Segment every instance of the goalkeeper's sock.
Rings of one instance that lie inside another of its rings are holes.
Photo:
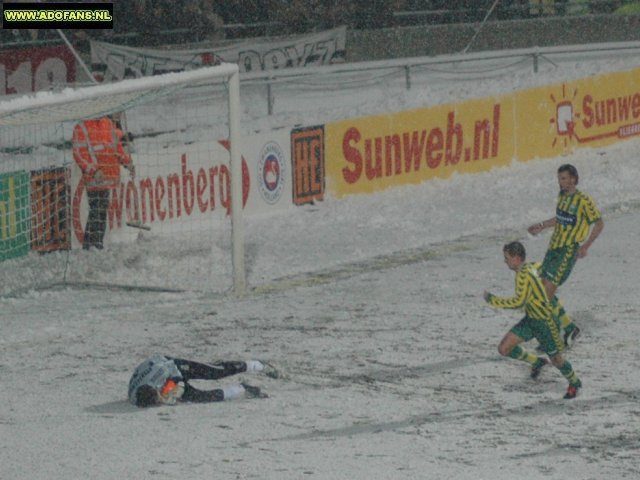
[[[242,384],[233,384],[227,385],[222,387],[221,389],[223,392],[223,400],[233,400],[241,398],[244,398],[245,394],[245,389]]]
[[[248,360],[245,362],[247,367],[246,370],[247,373],[258,373],[263,371],[265,367],[265,365],[261,362],[257,360]]]

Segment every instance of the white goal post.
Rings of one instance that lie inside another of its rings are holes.
[[[149,238],[140,240],[141,232],[121,227],[121,216],[146,214],[148,218],[169,215],[173,220],[187,209],[200,210],[201,221],[209,223],[214,208],[230,217],[230,250],[233,291],[240,296],[246,289],[242,211],[243,199],[243,175],[241,154],[239,70],[237,64],[223,64],[191,71],[167,74],[56,92],[42,92],[31,96],[15,98],[0,102],[0,263],[17,273],[0,281],[0,296],[30,288],[62,283],[110,284],[127,283],[123,278],[130,278],[141,249],[149,249]],[[114,266],[107,264],[107,252],[99,252],[95,265],[87,252],[78,252],[78,258],[71,258],[72,250],[78,251],[78,239],[71,241],[74,225],[81,230],[84,219],[72,218],[72,209],[80,210],[81,189],[75,197],[67,184],[66,191],[58,192],[55,202],[46,200],[47,211],[27,205],[51,193],[51,186],[35,181],[35,176],[58,168],[62,177],[73,175],[74,165],[71,154],[71,130],[78,121],[121,112],[127,113],[130,125],[137,109],[147,107],[147,114],[133,135],[141,146],[133,156],[148,164],[139,165],[135,159],[136,171],[147,168],[145,180],[125,182],[120,191],[121,210],[109,222],[117,220],[123,237],[140,244],[124,260],[131,273],[109,278],[104,272]],[[56,210],[69,232],[60,234],[64,245],[53,248],[42,247],[51,222],[46,212]],[[203,152],[205,142],[224,145],[228,160],[227,166],[207,168],[208,154]],[[183,162],[170,177],[156,171],[149,158],[166,156],[169,151]],[[183,281],[178,278],[175,283],[135,282],[135,287],[181,289]],[[180,225],[167,226],[153,227],[153,232],[167,230],[179,236]],[[193,153],[179,155],[176,145],[199,146]],[[142,213],[130,200],[130,191],[143,200]],[[48,276],[47,267],[56,262],[64,268]],[[208,234],[203,230],[194,231],[193,237],[206,242]],[[164,256],[168,261],[180,255],[174,246]],[[199,170],[187,163],[195,157],[202,163]],[[18,174],[25,178],[23,191],[18,189]],[[193,269],[206,269],[200,257]],[[216,116],[202,111],[207,107],[216,111]],[[218,105],[206,105],[215,96]],[[226,99],[226,105],[220,108],[220,99]],[[166,269],[175,275],[176,266]],[[178,249],[183,243],[177,240]]]

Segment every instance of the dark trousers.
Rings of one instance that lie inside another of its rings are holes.
[[[89,212],[85,228],[83,243],[83,249],[88,249],[92,247],[99,249],[103,249],[103,241],[106,229],[107,212],[109,204],[110,190],[99,190],[89,191],[88,189],[87,193],[89,208]]]
[[[208,402],[222,401],[224,397],[222,389],[215,389],[206,391],[195,388],[188,383],[189,380],[215,380],[236,374],[241,373],[246,371],[247,366],[245,362],[241,361],[220,362],[215,364],[205,364],[188,360],[173,358],[174,362],[182,374],[185,386],[184,394],[181,399],[184,401],[201,403]]]

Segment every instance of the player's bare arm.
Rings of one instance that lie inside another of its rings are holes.
[[[602,218],[599,218],[594,224],[590,234],[588,238],[580,247],[578,251],[578,258],[582,258],[586,256],[589,248],[598,237],[602,231],[604,227],[604,222]]]
[[[556,223],[556,217],[552,217],[542,221],[538,223],[532,225],[528,228],[528,232],[533,235],[536,235],[545,229],[550,227],[554,227]]]

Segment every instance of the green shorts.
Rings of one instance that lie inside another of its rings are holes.
[[[577,243],[571,245],[555,249],[548,250],[544,258],[541,269],[541,276],[550,281],[553,285],[558,286],[562,285],[568,278],[576,262],[579,245]]]
[[[547,355],[551,357],[559,353],[562,353],[564,349],[564,343],[560,335],[560,322],[555,316],[548,320],[549,321],[533,319],[525,315],[516,325],[512,327],[510,331],[517,336],[527,341],[536,338]]]

